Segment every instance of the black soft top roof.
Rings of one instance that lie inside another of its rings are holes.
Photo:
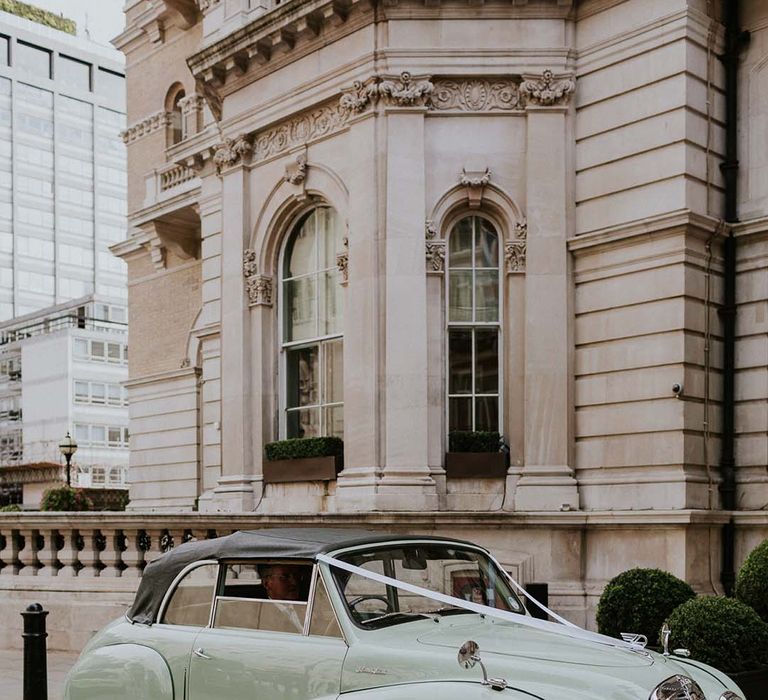
[[[263,559],[290,559],[313,560],[319,554],[358,545],[382,543],[394,540],[447,540],[441,537],[411,536],[354,529],[307,528],[277,528],[252,531],[239,531],[227,536],[183,544],[164,554],[146,566],[133,604],[127,614],[128,619],[135,623],[152,624],[156,620],[163,597],[176,576],[189,564],[202,560]]]

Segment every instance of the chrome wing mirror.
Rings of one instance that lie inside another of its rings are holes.
[[[483,679],[482,684],[489,687],[494,690],[501,691],[508,687],[505,679],[488,678],[486,669],[479,655],[479,645],[474,641],[468,640],[459,648],[457,660],[460,666],[465,669],[472,669],[476,664],[480,665],[483,675]]]

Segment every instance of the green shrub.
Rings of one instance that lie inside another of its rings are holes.
[[[597,612],[598,632],[618,638],[622,632],[644,634],[647,638],[650,646],[659,646],[659,634],[663,623],[676,607],[695,597],[695,592],[688,584],[669,573],[658,569],[635,568],[621,573],[608,583],[599,601]]]
[[[726,673],[736,673],[755,669],[768,664],[768,625],[762,621],[755,611],[745,604],[732,598],[716,597],[701,597],[688,601],[675,609],[667,621],[671,631],[670,648],[685,648],[689,650],[692,658],[715,667]]]
[[[737,576],[735,591],[736,598],[754,609],[764,622],[768,623],[768,540],[765,540],[752,551],[747,557]]]
[[[0,0],[0,10],[44,25],[49,26],[72,35],[76,35],[76,23],[72,20],[29,4],[15,0]]]
[[[500,443],[501,437],[499,432],[491,431],[451,431],[449,434],[449,452],[475,453],[480,452],[498,452],[500,448]]]
[[[129,492],[127,488],[85,488],[81,491],[92,503],[91,510],[100,511],[124,511],[129,502]]]
[[[90,499],[81,489],[76,489],[66,486],[49,489],[44,494],[40,507],[41,511],[87,511],[92,509],[93,505]]]
[[[23,509],[17,504],[8,504],[0,507],[0,512],[19,512]]]
[[[267,461],[285,460],[318,457],[343,456],[343,441],[337,437],[320,437],[316,438],[303,438],[284,440],[272,442],[265,445],[265,453]]]

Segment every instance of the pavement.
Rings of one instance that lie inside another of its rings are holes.
[[[0,650],[0,694],[4,700],[23,700],[23,652],[19,650]],[[62,700],[63,694],[63,684],[66,674],[77,659],[78,654],[63,652],[49,651],[47,656],[48,672],[48,700]]]

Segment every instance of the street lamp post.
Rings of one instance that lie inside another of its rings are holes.
[[[71,437],[68,431],[66,435],[59,445],[59,450],[66,460],[66,479],[67,487],[71,487],[71,470],[70,466],[72,457],[77,450],[78,446],[75,440]]]

